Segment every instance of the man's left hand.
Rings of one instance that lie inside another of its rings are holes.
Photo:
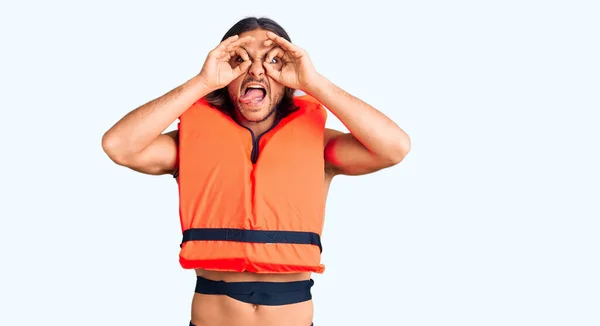
[[[305,50],[289,42],[284,38],[279,36],[270,31],[266,33],[269,39],[265,41],[265,46],[269,46],[274,43],[278,45],[269,52],[263,65],[268,76],[269,76],[279,83],[291,88],[306,91],[319,75],[314,67],[308,54]],[[282,61],[282,65],[280,69],[274,68],[278,60]]]

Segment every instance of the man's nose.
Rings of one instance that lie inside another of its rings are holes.
[[[252,64],[249,69],[249,73],[255,77],[259,77],[263,76],[265,71],[261,61],[259,60],[254,60]]]

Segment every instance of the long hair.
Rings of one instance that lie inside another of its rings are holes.
[[[278,35],[290,42],[292,41],[286,31],[276,22],[268,18],[247,17],[239,21],[229,29],[220,42],[232,36],[257,29],[261,29],[268,30]],[[214,91],[205,96],[208,103],[232,117],[234,116],[234,106],[227,92],[227,87],[222,88]],[[278,106],[277,111],[278,116],[282,118],[288,115],[297,109],[294,103],[294,99],[295,89],[285,87],[283,96]]]

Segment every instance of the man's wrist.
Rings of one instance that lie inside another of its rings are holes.
[[[208,86],[208,84],[204,78],[200,75],[197,75],[192,78],[186,82],[187,86],[188,86],[193,89],[195,94],[197,94],[199,98],[203,97],[215,90]]]
[[[317,72],[316,72],[314,77],[310,78],[306,85],[302,91],[303,91],[307,94],[314,97],[317,97],[320,90],[322,90],[327,87],[327,85],[329,81],[324,76]]]

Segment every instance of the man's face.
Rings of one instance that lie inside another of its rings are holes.
[[[240,33],[239,38],[249,35],[254,37],[254,41],[243,45],[243,49],[247,52],[252,64],[248,70],[230,83],[227,87],[228,92],[239,117],[249,122],[262,122],[271,116],[284,95],[285,87],[267,76],[263,65],[267,54],[275,45],[264,46],[264,42],[268,39],[266,35],[267,31],[261,29],[257,29],[252,31]],[[275,69],[279,70],[283,67],[279,58],[275,58],[273,62],[269,63]],[[236,56],[231,59],[230,63],[234,68],[244,60],[240,57]]]

